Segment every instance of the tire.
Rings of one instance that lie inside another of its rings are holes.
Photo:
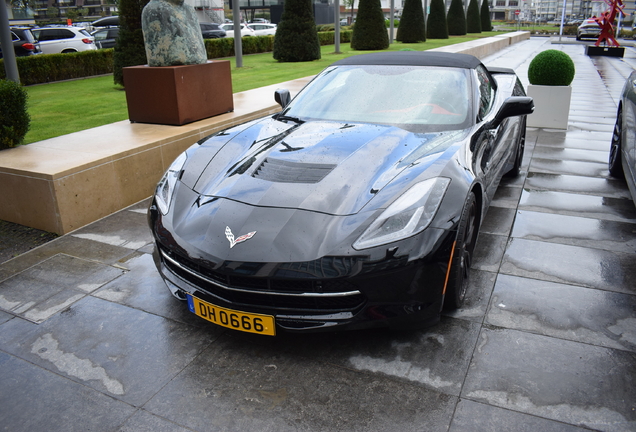
[[[506,177],[518,177],[521,171],[521,167],[525,150],[526,123],[526,117],[524,116],[521,122],[521,129],[519,138],[517,143],[517,147],[515,156],[515,160],[513,166],[510,171],[505,174]]]
[[[470,269],[478,235],[480,214],[477,201],[474,193],[470,192],[465,203],[458,228],[456,241],[454,247],[453,254],[444,301],[444,308],[448,310],[453,310],[461,307],[464,302],[469,281]]]
[[[622,135],[622,110],[618,110],[617,118],[612,137],[609,155],[609,159],[608,168],[611,176],[618,178],[624,178],[624,174],[622,166],[622,157],[621,153],[622,149],[621,147]]]

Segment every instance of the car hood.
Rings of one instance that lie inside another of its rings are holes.
[[[350,215],[358,213],[374,196],[402,171],[415,165],[432,164],[446,147],[457,141],[461,131],[440,133],[416,134],[397,127],[368,124],[352,124],[313,121],[300,124],[286,123],[271,119],[251,125],[237,133],[226,133],[215,136],[201,146],[209,148],[209,161],[194,184],[193,190],[202,196],[225,198],[254,206],[308,210],[333,215]],[[219,139],[225,140],[219,147]],[[193,157],[200,157],[198,151]],[[203,166],[200,161],[194,165]]]

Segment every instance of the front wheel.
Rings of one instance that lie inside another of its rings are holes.
[[[478,204],[474,193],[470,191],[463,209],[458,229],[456,241],[454,245],[453,253],[444,300],[444,307],[450,310],[460,308],[464,302],[469,281],[469,275],[478,234],[479,226],[479,213]]]
[[[624,178],[624,174],[622,166],[621,144],[622,138],[622,111],[619,110],[612,137],[609,158],[608,168],[611,175],[617,178]]]

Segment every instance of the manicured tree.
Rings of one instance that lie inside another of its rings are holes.
[[[489,4],[489,0],[483,0],[482,3],[480,12],[481,26],[482,31],[492,31],[492,25],[490,15]]]
[[[452,0],[448,11],[447,18],[448,29],[449,35],[465,35],[467,30],[466,23],[466,19],[462,2],[462,0]]]
[[[142,65],[146,64],[147,60],[141,24],[141,14],[144,7],[150,0],[120,0],[119,5],[120,18],[119,25],[120,28],[114,52],[113,67],[114,83],[124,85],[123,74],[122,67]]]
[[[22,144],[24,138],[30,127],[30,117],[27,111],[27,104],[28,94],[19,83],[2,79],[0,82],[0,150],[10,148]]]
[[[467,12],[467,33],[481,33],[481,21],[479,7],[477,0],[470,0]]]
[[[381,7],[380,0],[359,0],[358,13],[351,40],[351,48],[355,50],[382,50],[389,47],[389,40],[384,17]]]
[[[311,0],[285,0],[283,13],[275,35],[273,51],[273,58],[281,62],[290,62],[313,61],[321,58],[320,44],[317,33],[313,13]]]
[[[426,41],[426,34],[423,10],[421,0],[405,0],[403,12],[400,21],[396,37],[396,40],[406,43],[414,43]]]
[[[427,37],[430,39],[449,39],[445,4],[444,0],[431,0],[430,7],[430,12],[427,21]]]

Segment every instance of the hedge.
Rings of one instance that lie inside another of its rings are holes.
[[[113,59],[114,49],[101,49],[67,54],[45,54],[22,57],[17,57],[17,64],[22,85],[30,85],[92,76],[113,73]],[[234,38],[205,39],[204,41],[209,59],[229,57],[234,56]],[[273,51],[274,36],[242,37],[242,44],[243,54],[253,54]],[[320,45],[333,45],[335,32],[318,32]],[[340,35],[341,43],[347,43],[351,41],[352,30],[341,30]],[[0,80],[5,78],[4,60],[0,58]]]

